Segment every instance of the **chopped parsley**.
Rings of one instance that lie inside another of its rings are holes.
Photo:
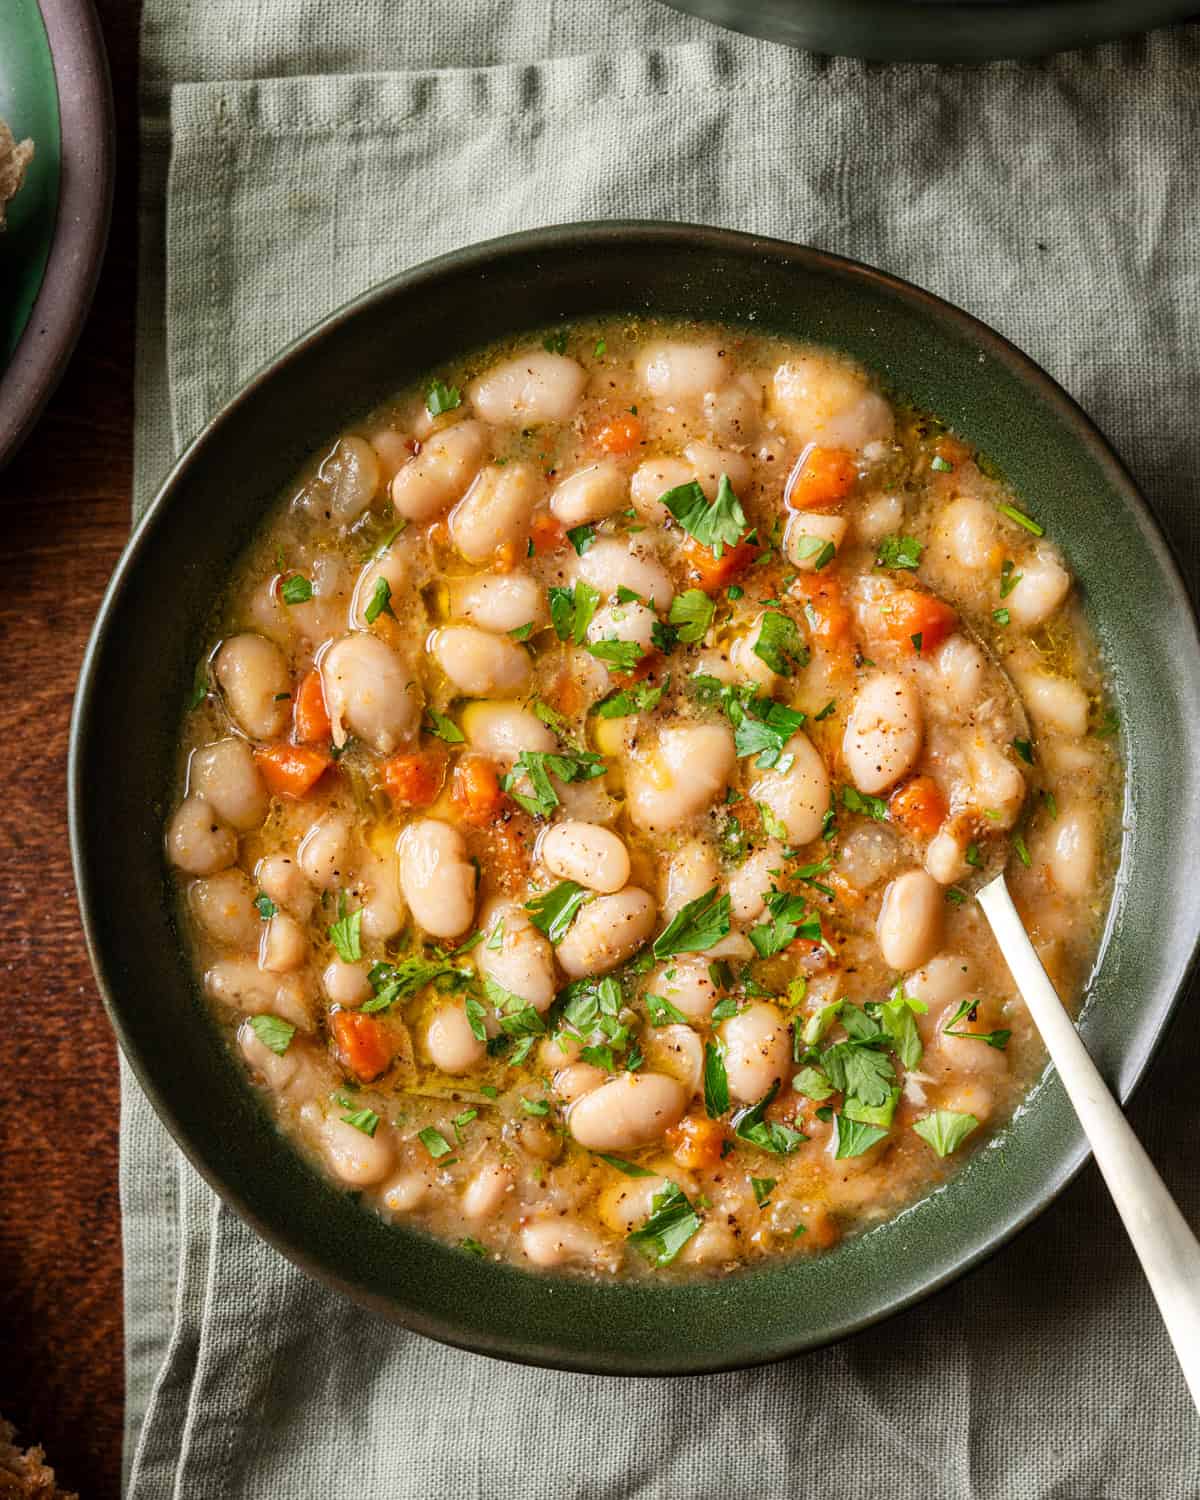
[[[593,705],[589,712],[602,719],[622,718],[638,713],[651,711],[657,707],[670,683],[669,675],[659,686],[653,686],[647,682],[636,683],[629,688],[618,689]]]
[[[595,528],[589,524],[584,524],[567,530],[566,535],[577,555],[582,557],[593,544],[596,538]]]
[[[557,753],[553,752],[522,751],[513,769],[502,778],[502,786],[525,811],[537,816],[549,817],[560,800],[551,780],[552,775],[564,783],[591,780],[605,773],[605,763],[601,757],[590,752],[574,751]],[[529,794],[514,790],[516,783],[527,776],[531,789]]]
[[[529,640],[534,630],[534,623],[531,621],[512,629],[508,633],[511,638],[519,643],[523,643]]]
[[[831,699],[818,713],[813,716],[813,722],[822,722],[832,714],[836,707],[836,699]]]
[[[365,1108],[341,1116],[342,1121],[350,1125],[369,1137],[373,1137],[380,1122],[380,1116],[374,1111]]]
[[[566,718],[540,699],[534,699],[531,705],[534,715],[560,737],[565,737],[570,729]]]
[[[488,1255],[487,1247],[474,1237],[466,1236],[459,1243],[459,1247],[465,1252],[477,1258],[484,1258]]]
[[[587,897],[587,891],[575,882],[567,880],[562,882],[550,890],[536,896],[524,906],[532,925],[542,932],[555,944],[560,943],[566,935],[577,913]]]
[[[572,589],[552,587],[547,591],[552,624],[559,639],[563,641],[571,640],[578,645],[582,645],[599,601],[599,592],[581,579]]]
[[[1032,863],[1030,854],[1023,838],[1019,833],[1013,836],[1013,848],[1017,855],[1023,866],[1030,868]]]
[[[277,913],[279,907],[261,890],[254,899],[254,905],[263,921],[267,921]]]
[[[708,1117],[716,1119],[730,1109],[730,1097],[728,1080],[723,1051],[719,1044],[710,1041],[705,1044],[703,1076],[705,1107]]]
[[[636,641],[619,639],[612,637],[593,642],[586,647],[588,653],[605,664],[611,671],[619,673],[629,673],[635,668],[645,653],[642,646]]]
[[[884,537],[880,543],[875,560],[877,566],[892,569],[913,571],[917,569],[925,546],[917,538],[896,533]]]
[[[861,1156],[888,1135],[888,1128],[853,1120],[845,1115],[835,1113],[836,1144],[835,1159],[843,1159]]]
[[[716,497],[710,506],[700,484],[694,480],[669,490],[658,498],[688,535],[713,552],[715,558],[720,559],[726,546],[734,547],[740,542],[746,529],[746,518],[727,476],[722,474]]]
[[[655,1028],[671,1024],[686,1024],[687,1019],[679,1009],[663,996],[648,992],[643,997],[651,1023]]]
[[[530,1099],[523,1096],[520,1101],[523,1112],[534,1117],[543,1117],[548,1115],[550,1106],[546,1099]]]
[[[603,357],[607,351],[607,345],[605,340],[602,338],[596,341],[594,349],[594,357],[599,358]]]
[[[543,348],[548,352],[560,355],[565,355],[568,345],[568,336],[566,330],[558,330],[543,339]]]
[[[947,1025],[943,1029],[944,1034],[964,1039],[978,1040],[997,1050],[1004,1051],[1011,1036],[1011,1029],[999,1029],[989,1032],[977,1032],[954,1029],[963,1018],[974,1021],[978,1000],[968,999],[961,1003]]]
[[[1014,573],[1014,565],[1011,559],[1005,559],[1002,565],[1000,583],[1000,595],[1002,599],[1007,597],[1022,579],[1023,575]]]
[[[430,960],[416,953],[400,959],[395,965],[383,961],[375,962],[368,973],[368,980],[375,993],[361,1008],[364,1012],[371,1013],[387,1009],[399,1000],[405,999],[432,984],[441,992],[467,989],[474,977],[471,967],[458,967],[449,961],[449,956],[438,953]],[[468,1017],[471,1012],[471,1001],[468,1000]]]
[[[862,814],[880,822],[887,821],[887,804],[884,799],[860,793],[856,788],[848,785],[842,788],[842,804],[849,812]]]
[[[189,711],[196,709],[205,701],[209,691],[209,670],[207,660],[198,664],[194,675],[192,689],[188,699],[187,706]]]
[[[639,1249],[654,1264],[661,1267],[671,1263],[683,1247],[700,1229],[702,1221],[680,1187],[675,1182],[669,1182],[652,1199],[652,1212],[642,1227],[627,1236],[627,1242]]]
[[[805,898],[801,895],[773,890],[764,894],[764,903],[771,919],[748,930],[748,937],[760,958],[768,958],[782,951],[799,937],[814,942],[823,942],[819,917],[809,912]]]
[[[823,1071],[816,1066],[805,1066],[792,1078],[792,1086],[795,1091],[819,1104],[832,1096],[836,1091]]]
[[[465,737],[462,731],[451,719],[432,708],[427,708],[428,722],[423,726],[427,732],[449,744],[465,743]]]
[[[287,1051],[295,1033],[296,1028],[286,1021],[273,1015],[264,1013],[250,1017],[250,1026],[259,1040],[274,1053],[281,1056]]]
[[[777,1183],[777,1179],[768,1177],[762,1178],[751,1176],[750,1180],[756,1203],[761,1208],[767,1205],[772,1191]]]
[[[1032,764],[1034,759],[1033,747],[1031,741],[1019,738],[1014,738],[1012,742],[1013,747],[1021,759],[1028,764]]]
[[[972,1114],[947,1110],[937,1110],[913,1123],[912,1127],[915,1133],[934,1149],[939,1157],[944,1157],[954,1152],[978,1126],[979,1120]]]
[[[373,624],[381,614],[385,613],[395,620],[395,615],[391,602],[391,588],[386,578],[381,576],[376,579],[372,596],[366,607],[364,614],[365,620],[368,625]]]
[[[328,929],[328,935],[339,957],[346,962],[356,962],[362,958],[361,936],[362,908],[358,909],[347,915],[345,892],[339,893],[338,918]]]
[[[655,940],[653,946],[654,959],[662,960],[679,953],[698,952],[708,949],[730,932],[730,895],[719,895],[719,887],[715,886],[706,893],[683,906],[676,914],[666,928]]]
[[[712,599],[700,589],[690,589],[673,598],[668,618],[671,625],[677,628],[677,638],[680,643],[687,645],[696,643],[703,639],[711,625],[715,614],[715,605]]]
[[[836,556],[837,548],[832,541],[816,536],[802,534],[789,544],[792,556],[797,561],[813,559],[813,570],[820,571]]]
[[[1043,537],[1046,531],[1037,521],[1015,507],[1005,503],[1000,503],[997,507],[1000,513],[1016,523],[1036,537]]]
[[[311,600],[313,596],[313,588],[311,582],[302,575],[294,574],[282,584],[280,592],[283,602],[290,606],[302,604]]]
[[[432,1127],[427,1127],[418,1132],[418,1137],[425,1146],[431,1157],[436,1160],[451,1154],[453,1147],[437,1129]]]
[[[937,472],[953,472],[954,465],[939,454],[935,454],[931,461],[930,465],[931,469]]]
[[[596,1153],[600,1159],[625,1175],[634,1178],[644,1178],[656,1175],[652,1171],[614,1155],[603,1153]]]
[[[435,379],[428,388],[425,400],[426,409],[431,416],[437,416],[458,408],[461,404],[461,394],[458,388],[446,384],[440,380]]]
[[[767,1109],[778,1093],[779,1083],[777,1079],[766,1095],[756,1104],[740,1111],[733,1117],[733,1133],[740,1139],[771,1154],[786,1155],[793,1153],[808,1137],[786,1125],[767,1121],[765,1115]]]
[[[995,623],[1002,627],[1008,626],[1011,622],[1011,617],[1009,609],[1005,607],[994,609],[991,615]]]
[[[809,648],[801,641],[796,623],[790,616],[774,610],[768,610],[762,615],[753,651],[773,672],[786,677],[807,666],[811,658]]]

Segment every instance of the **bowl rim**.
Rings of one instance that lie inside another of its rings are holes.
[[[92,912],[89,846],[82,811],[83,748],[91,707],[96,664],[104,651],[119,602],[135,581],[141,556],[160,529],[170,525],[172,492],[199,450],[219,442],[224,428],[256,393],[320,340],[380,301],[415,292],[448,272],[485,271],[503,254],[594,249],[616,241],[678,252],[699,248],[742,256],[758,252],[815,271],[866,283],[946,319],[1029,384],[1084,446],[1126,502],[1174,600],[1178,631],[1189,633],[1194,675],[1200,684],[1200,622],[1173,545],[1119,457],[1093,421],[1053,378],[1017,347],[970,314],[914,284],[860,262],[813,247],[722,228],[671,221],[607,220],[548,225],[471,244],[424,261],[364,291],[310,327],[258,369],[199,431],[172,466],[131,535],[106,589],[82,661],[69,732],[68,815],[72,865],[85,939],[101,999],[130,1069],[178,1148],[208,1184],[257,1234],[303,1271],[392,1322],[446,1344],[514,1362],[583,1373],[648,1376],[715,1373],[767,1364],[831,1344],[883,1321],[942,1290],[991,1257],[1042,1214],[1078,1175],[1092,1154],[1082,1138],[1060,1157],[1026,1207],[989,1233],[959,1259],[872,1312],[832,1322],[820,1337],[799,1336],[752,1357],[656,1360],[611,1353],[579,1355],[501,1336],[486,1343],[463,1334],[454,1322],[398,1305],[393,1299],[365,1290],[264,1221],[188,1138],[172,1102],[155,1083],[153,1064],[131,1035]],[[1122,1053],[1118,1096],[1124,1103],[1142,1081],[1160,1047],[1200,953],[1200,912],[1197,908],[1186,950],[1175,955],[1172,986],[1142,1030],[1141,1054]]]

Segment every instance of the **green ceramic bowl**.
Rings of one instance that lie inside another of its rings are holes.
[[[137,531],[108,590],[84,665],[71,736],[70,811],[76,875],[96,974],[126,1055],[166,1125],[202,1174],[262,1235],[302,1267],[380,1314],[444,1341],[515,1360],[612,1373],[695,1372],[754,1364],[835,1340],[915,1301],[982,1259],[1045,1208],[1085,1160],[1085,1144],[1058,1082],[1044,1078],[1015,1121],[943,1189],[895,1220],[827,1254],[694,1285],[588,1284],[479,1261],[416,1232],[388,1225],[308,1168],[273,1126],[208,1016],[173,926],[161,842],[178,730],[209,608],[240,551],[299,462],[386,393],[478,345],[552,322],[630,311],[746,323],[838,347],[873,368],[891,388],[939,414],[995,460],[1070,557],[1109,663],[1130,767],[1124,852],[1112,917],[1081,1029],[1105,1076],[1126,1096],[1145,1069],[1191,964],[1200,918],[1194,895],[1200,876],[1200,653],[1193,611],[1166,543],[1119,461],[1084,415],[1046,375],[985,326],[920,290],[862,266],[805,248],[700,227],[619,223],[556,227],[465,249],[396,278],[329,318],[253,379],[185,452]]]

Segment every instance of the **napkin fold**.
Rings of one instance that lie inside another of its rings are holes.
[[[992,323],[1053,373],[1109,433],[1156,505],[1195,585],[1199,560],[1200,176],[1196,171],[1200,29],[1188,28],[1036,64],[943,68],[821,59],[716,32],[649,0],[427,0],[419,7],[378,0],[145,0],[143,27],[143,160],[136,509],[143,508],[175,454],[252,371],[318,318],[387,275],[458,245],[542,223],[618,216],[703,221],[816,244],[902,274]],[[127,1494],[131,1500],[576,1496],[596,1500],[758,1500],[780,1496],[846,1500],[1184,1500],[1200,1493],[1200,1431],[1150,1297],[1093,1168],[1017,1243],[937,1298],[836,1347],[767,1369],[676,1381],[608,1379],[511,1366],[443,1347],[378,1321],[310,1280],[250,1234],[187,1166],[123,1068],[120,1173],[126,1258]],[[1130,1114],[1186,1213],[1200,1221],[1196,1151],[1200,1021],[1189,1000]]]

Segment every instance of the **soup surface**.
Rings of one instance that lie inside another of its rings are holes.
[[[970,448],[930,417],[890,402],[863,372],[832,353],[733,329],[612,321],[553,332],[446,369],[342,436],[278,505],[220,601],[182,734],[179,783],[165,841],[179,880],[181,920],[207,996],[285,1132],[325,1171],[387,1216],[417,1223],[476,1254],[597,1275],[714,1274],[766,1256],[819,1253],[933,1189],[1008,1116],[1043,1063],[1039,1045],[971,892],[1003,863],[1038,950],[1065,998],[1077,1002],[1095,957],[1116,861],[1121,775],[1098,655],[1062,557],[1036,520],[1036,497],[1015,498]]]

